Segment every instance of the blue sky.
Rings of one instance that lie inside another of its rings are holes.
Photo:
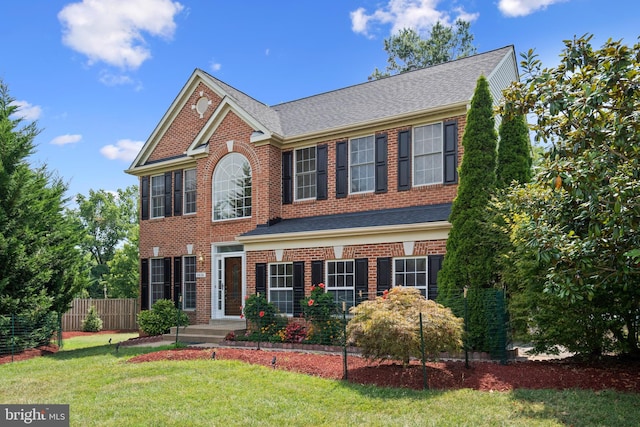
[[[382,40],[402,27],[413,27],[426,36],[435,21],[450,25],[459,17],[471,22],[471,30],[478,53],[514,44],[517,54],[535,48],[546,67],[556,65],[565,40],[588,33],[594,35],[593,44],[599,48],[609,37],[633,46],[639,35],[640,2],[636,0],[387,0],[287,1],[153,0],[21,0],[4,2],[0,9],[0,38],[4,43],[0,60],[0,76],[20,107],[20,113],[27,121],[37,120],[41,132],[36,139],[37,150],[31,161],[37,165],[45,163],[69,185],[68,196],[100,189],[113,190],[137,184],[137,179],[124,173],[137,153],[195,68],[200,68],[262,102],[272,105],[364,82],[375,67],[383,69],[387,59]]]

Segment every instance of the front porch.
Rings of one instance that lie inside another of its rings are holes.
[[[218,343],[223,341],[228,332],[243,330],[246,328],[246,321],[238,319],[210,319],[209,324],[189,325],[181,328],[177,332],[178,341],[187,344]],[[164,339],[175,342],[176,338],[176,327],[172,327],[168,334],[163,335]]]

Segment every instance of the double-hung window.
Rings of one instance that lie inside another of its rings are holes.
[[[185,256],[183,259],[183,310],[196,310],[196,256]]]
[[[165,276],[164,267],[164,259],[160,258],[152,258],[150,264],[151,273],[150,276],[151,279],[150,284],[150,297],[149,306],[152,307],[154,303],[164,297],[164,280]]]
[[[413,143],[414,147],[413,154],[413,169],[414,173],[413,177],[414,185],[425,185],[439,183],[443,183],[443,138],[442,123],[414,127]]]
[[[295,194],[296,200],[311,199],[316,198],[316,146],[295,150]]]
[[[333,294],[335,303],[340,307],[345,303],[347,310],[351,307],[355,305],[355,275],[354,260],[347,261],[327,261],[326,291]]]
[[[350,153],[349,157],[350,165],[350,193],[372,192],[375,188],[375,144],[374,135],[364,137],[350,139]]]
[[[412,287],[420,290],[421,294],[425,297],[427,297],[427,257],[413,257],[411,258],[394,258],[394,279],[393,284],[396,286]]]
[[[281,313],[293,315],[293,263],[274,263],[269,265],[269,301],[277,307]]]
[[[164,175],[151,176],[151,217],[154,218],[164,217],[165,211],[164,203],[165,199],[165,179]]]
[[[191,214],[196,212],[196,169],[189,169],[184,171],[184,214]]]

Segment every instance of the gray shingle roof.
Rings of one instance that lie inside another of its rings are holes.
[[[500,49],[397,75],[269,107],[221,81],[212,77],[240,106],[268,129],[275,133],[284,137],[291,137],[388,118],[419,111],[423,111],[447,105],[471,101],[479,75],[489,76],[505,57],[513,53],[513,46],[508,46]]]
[[[274,235],[286,233],[313,232],[328,230],[383,226],[416,224],[440,221],[447,221],[451,210],[451,203],[443,204],[400,208],[320,216],[286,219],[269,226],[259,226],[241,236],[251,236]]]

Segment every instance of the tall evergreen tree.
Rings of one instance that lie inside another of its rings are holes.
[[[467,120],[462,142],[464,153],[460,168],[458,193],[453,203],[449,221],[452,225],[446,245],[446,253],[438,279],[439,287],[439,301],[452,309],[457,316],[462,316],[464,312],[463,289],[468,288],[467,300],[469,309],[467,343],[470,347],[480,350],[486,350],[489,344],[486,335],[486,321],[483,289],[492,287],[495,281],[494,254],[496,245],[494,232],[488,224],[486,210],[496,185],[496,157],[497,135],[493,113],[493,103],[486,78],[482,75],[478,80],[474,95],[467,116]]]
[[[23,315],[36,322],[53,312],[62,313],[67,310],[73,297],[77,293],[79,285],[77,273],[81,264],[81,255],[77,248],[80,242],[80,236],[74,222],[64,215],[66,185],[43,167],[32,169],[26,158],[35,151],[33,141],[39,132],[35,122],[22,126],[22,119],[17,116],[18,108],[13,102],[6,85],[0,80],[0,315],[15,314]]]
[[[519,184],[523,184],[529,182],[532,177],[532,154],[528,128],[525,116],[521,114],[516,115],[504,116],[499,128],[499,133],[500,139],[498,149],[498,157],[496,173],[497,188],[507,188],[514,180]]]

